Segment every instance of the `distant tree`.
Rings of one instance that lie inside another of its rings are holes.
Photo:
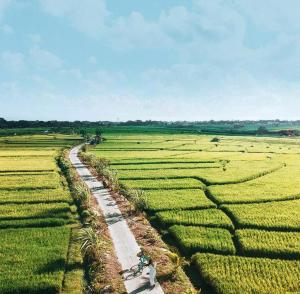
[[[263,126],[260,126],[257,130],[257,134],[267,134],[268,132],[267,128]]]
[[[87,136],[87,132],[86,129],[81,129],[79,132],[82,137],[85,138]]]
[[[100,136],[101,138],[102,134],[102,130],[99,128],[98,127],[95,131],[95,135],[98,136]]]
[[[299,136],[299,132],[298,130],[290,129],[288,130],[282,130],[278,131],[278,134],[282,136],[288,136],[290,137]]]
[[[93,144],[95,145],[101,143],[102,139],[102,130],[99,128],[98,127],[95,131],[96,136],[95,137],[93,140]]]
[[[7,122],[4,118],[0,118],[0,128],[5,128],[7,126]]]

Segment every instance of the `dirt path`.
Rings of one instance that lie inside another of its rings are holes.
[[[123,270],[125,273],[123,274],[125,286],[128,294],[148,293],[159,294],[164,294],[158,282],[153,290],[148,289],[148,276],[147,274],[148,270],[144,270],[142,275],[134,278],[130,278],[131,273],[126,271],[139,262],[138,257],[136,256],[140,249],[136,241],[134,236],[130,230],[125,219],[123,217],[116,203],[111,196],[108,190],[103,187],[103,183],[92,176],[90,172],[80,160],[77,155],[80,147],[77,146],[70,151],[70,160],[83,180],[88,186],[96,199],[105,217],[116,253]]]

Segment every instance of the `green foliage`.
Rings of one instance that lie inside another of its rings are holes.
[[[19,204],[28,203],[55,203],[59,202],[72,203],[72,199],[71,199],[69,190],[65,188],[60,187],[56,189],[37,189],[15,190],[1,190],[0,195],[1,193],[0,200],[0,204],[14,204],[21,203]]]
[[[228,230],[219,228],[196,227],[194,226],[182,226],[176,225],[169,228],[169,231],[173,237],[174,237],[182,251],[187,255],[191,255],[197,252],[207,252],[225,254],[235,254],[236,249],[235,249],[230,232]]]
[[[239,246],[243,254],[247,255],[256,256],[265,256],[287,258],[300,258],[300,232],[281,232],[258,230],[238,230],[236,234]]]
[[[236,223],[238,228],[257,228],[271,230],[294,231],[300,231],[300,200],[293,200],[289,201],[271,202],[266,203],[256,204],[246,204],[240,205],[236,204],[230,205],[225,205],[224,208],[234,219]]]
[[[167,254],[171,260],[173,264],[173,268],[172,273],[173,277],[177,274],[180,268],[186,264],[186,262],[184,258],[173,252],[168,252],[168,254]]]
[[[158,190],[165,189],[195,189],[199,188],[201,189],[204,185],[199,180],[187,178],[180,178],[178,179],[156,179],[155,181],[151,179],[145,180],[122,180],[122,184],[131,189],[141,189],[145,190],[160,189]]]
[[[60,174],[60,170],[56,164],[56,156],[61,149],[78,142],[78,137],[58,135],[13,136],[0,140],[0,229],[0,257],[1,261],[0,270],[0,293],[63,293],[62,285],[64,279],[66,290],[68,277],[72,277],[73,283],[79,285],[77,292],[72,291],[72,293],[81,293],[82,271],[81,264],[76,264],[76,274],[72,274],[75,268],[71,270],[67,254],[69,248],[73,247],[70,240],[70,229],[67,225],[76,223],[76,210],[72,204],[73,200],[65,180]],[[60,164],[65,171],[70,167]]]
[[[209,254],[201,254],[199,253],[193,256],[193,261],[196,265],[205,281],[218,293],[266,293],[295,293],[299,291],[300,261],[298,260],[283,260],[263,258],[254,258],[234,256],[228,256]]]
[[[284,200],[300,198],[300,184],[297,177],[300,176],[300,170],[299,161],[295,161],[296,157],[292,162],[290,158],[285,167],[274,171],[262,177],[243,183],[235,185],[215,186],[209,187],[210,193],[221,203],[232,203],[263,202],[273,200]]]
[[[0,293],[58,293],[62,288],[62,284],[64,273],[70,234],[70,228],[64,227],[54,228],[36,228],[32,229],[28,228],[17,229],[1,230],[0,239],[1,272],[0,277]]]
[[[28,174],[22,173],[24,174],[18,174],[0,175],[1,185],[0,190],[20,190],[25,189],[29,190],[34,189],[55,189],[61,187],[61,180],[59,176],[56,172],[50,172],[48,173]]]
[[[219,162],[167,162],[169,163],[162,162],[158,162],[156,163],[141,163],[119,164],[114,164],[113,167],[119,171],[124,170],[129,170],[127,171],[133,170],[137,171],[154,170],[161,170],[161,172],[164,172],[164,170],[175,169],[183,170],[184,169],[188,169],[215,168],[219,168],[220,166]]]
[[[142,211],[146,209],[147,207],[147,202],[146,202],[144,197],[143,196],[144,191],[137,189],[124,189],[123,188],[122,193],[133,205],[134,209],[138,211]]]
[[[184,225],[198,225],[210,227],[215,227],[232,229],[233,226],[230,220],[226,215],[226,214],[221,211],[217,209],[204,209],[202,210],[174,210],[164,211],[156,213],[157,218],[162,224],[167,226],[175,224]]]
[[[80,182],[76,182],[73,186],[72,184],[72,191],[73,197],[78,206],[82,209],[88,208],[86,207],[88,206],[90,199],[90,194],[88,189],[84,184]]]
[[[98,174],[104,178],[104,180],[105,184],[111,188],[115,192],[119,191],[120,187],[119,178],[118,180],[117,172],[113,169],[111,169],[109,165],[109,161],[103,158],[98,158],[94,155],[93,154],[89,154],[81,153],[80,155],[86,164],[90,165],[91,166],[96,170]]]
[[[190,166],[187,166],[191,168],[166,168],[168,169],[160,168],[153,169],[121,170],[118,172],[120,179],[125,180],[129,179],[136,180],[142,179],[173,178],[188,178],[188,177],[197,179],[209,185],[218,185],[242,183],[248,181],[258,178],[278,170],[284,166],[276,162],[271,162],[266,160],[254,161],[246,161],[236,160],[226,164],[226,169],[224,170],[221,164],[210,166],[206,166],[194,168]]]
[[[79,233],[78,238],[78,240],[81,244],[81,250],[86,259],[91,260],[98,260],[99,258],[99,254],[100,244],[98,236],[92,228],[88,227],[89,228],[82,228]]]
[[[50,156],[45,156],[41,157],[33,156],[9,156],[5,157],[2,157],[0,163],[0,173],[2,174],[5,172],[26,172],[45,171],[49,172],[58,170],[57,169],[57,165],[56,167],[55,160]]]
[[[300,290],[295,281],[299,275],[299,262],[285,259],[299,259],[298,232],[300,228],[299,202],[290,200],[300,198],[299,178],[300,174],[299,139],[218,136],[156,133],[148,134],[141,127],[141,134],[131,129],[118,134],[115,128],[113,132],[104,134],[107,140],[89,151],[93,154],[109,160],[109,168],[117,171],[117,175],[126,192],[131,189],[140,189],[145,192],[141,196],[144,200],[143,208],[152,215],[156,213],[157,224],[164,233],[167,228],[184,254],[189,256],[194,253],[201,252],[217,253],[222,255],[204,254],[196,255],[200,276],[218,293],[283,293]],[[247,124],[236,123],[231,130],[236,133],[249,128]],[[252,128],[254,135],[259,124]],[[244,230],[250,227],[254,230]],[[233,256],[236,253],[243,256]]]
[[[77,238],[79,231],[77,228],[71,230],[71,236],[68,251],[68,256],[64,278],[62,294],[82,294],[84,286],[84,280],[83,261],[80,248],[80,244],[77,242]]]
[[[220,138],[216,137],[213,137],[211,140],[211,142],[220,142]]]
[[[102,130],[99,128],[98,127],[95,131],[95,135],[97,136],[101,136],[102,134]]]
[[[70,218],[70,207],[68,203],[42,203],[38,204],[14,204],[0,205],[0,220],[11,220],[35,218],[41,218],[43,217],[48,218],[52,217],[57,218],[66,218],[66,219]]]
[[[87,135],[87,130],[85,129],[81,129],[79,132],[82,137],[85,138]]]
[[[142,196],[146,204],[146,209],[152,211],[157,211],[179,209],[183,209],[212,208],[216,206],[215,204],[206,197],[203,190],[199,189],[182,189],[178,190],[145,190]]]

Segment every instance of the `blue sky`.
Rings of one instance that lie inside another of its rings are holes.
[[[0,116],[9,119],[110,120],[144,119],[165,120],[252,119],[300,119],[300,24],[299,20],[300,0],[200,0],[188,1],[166,0],[162,1],[134,0],[0,0]]]

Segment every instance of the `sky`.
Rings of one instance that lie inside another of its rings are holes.
[[[300,0],[193,0],[189,1],[167,0],[0,0],[0,117],[7,119],[50,120],[106,120],[119,121],[140,119],[164,120],[175,121],[179,120],[268,119],[300,119],[300,23],[299,18]]]

